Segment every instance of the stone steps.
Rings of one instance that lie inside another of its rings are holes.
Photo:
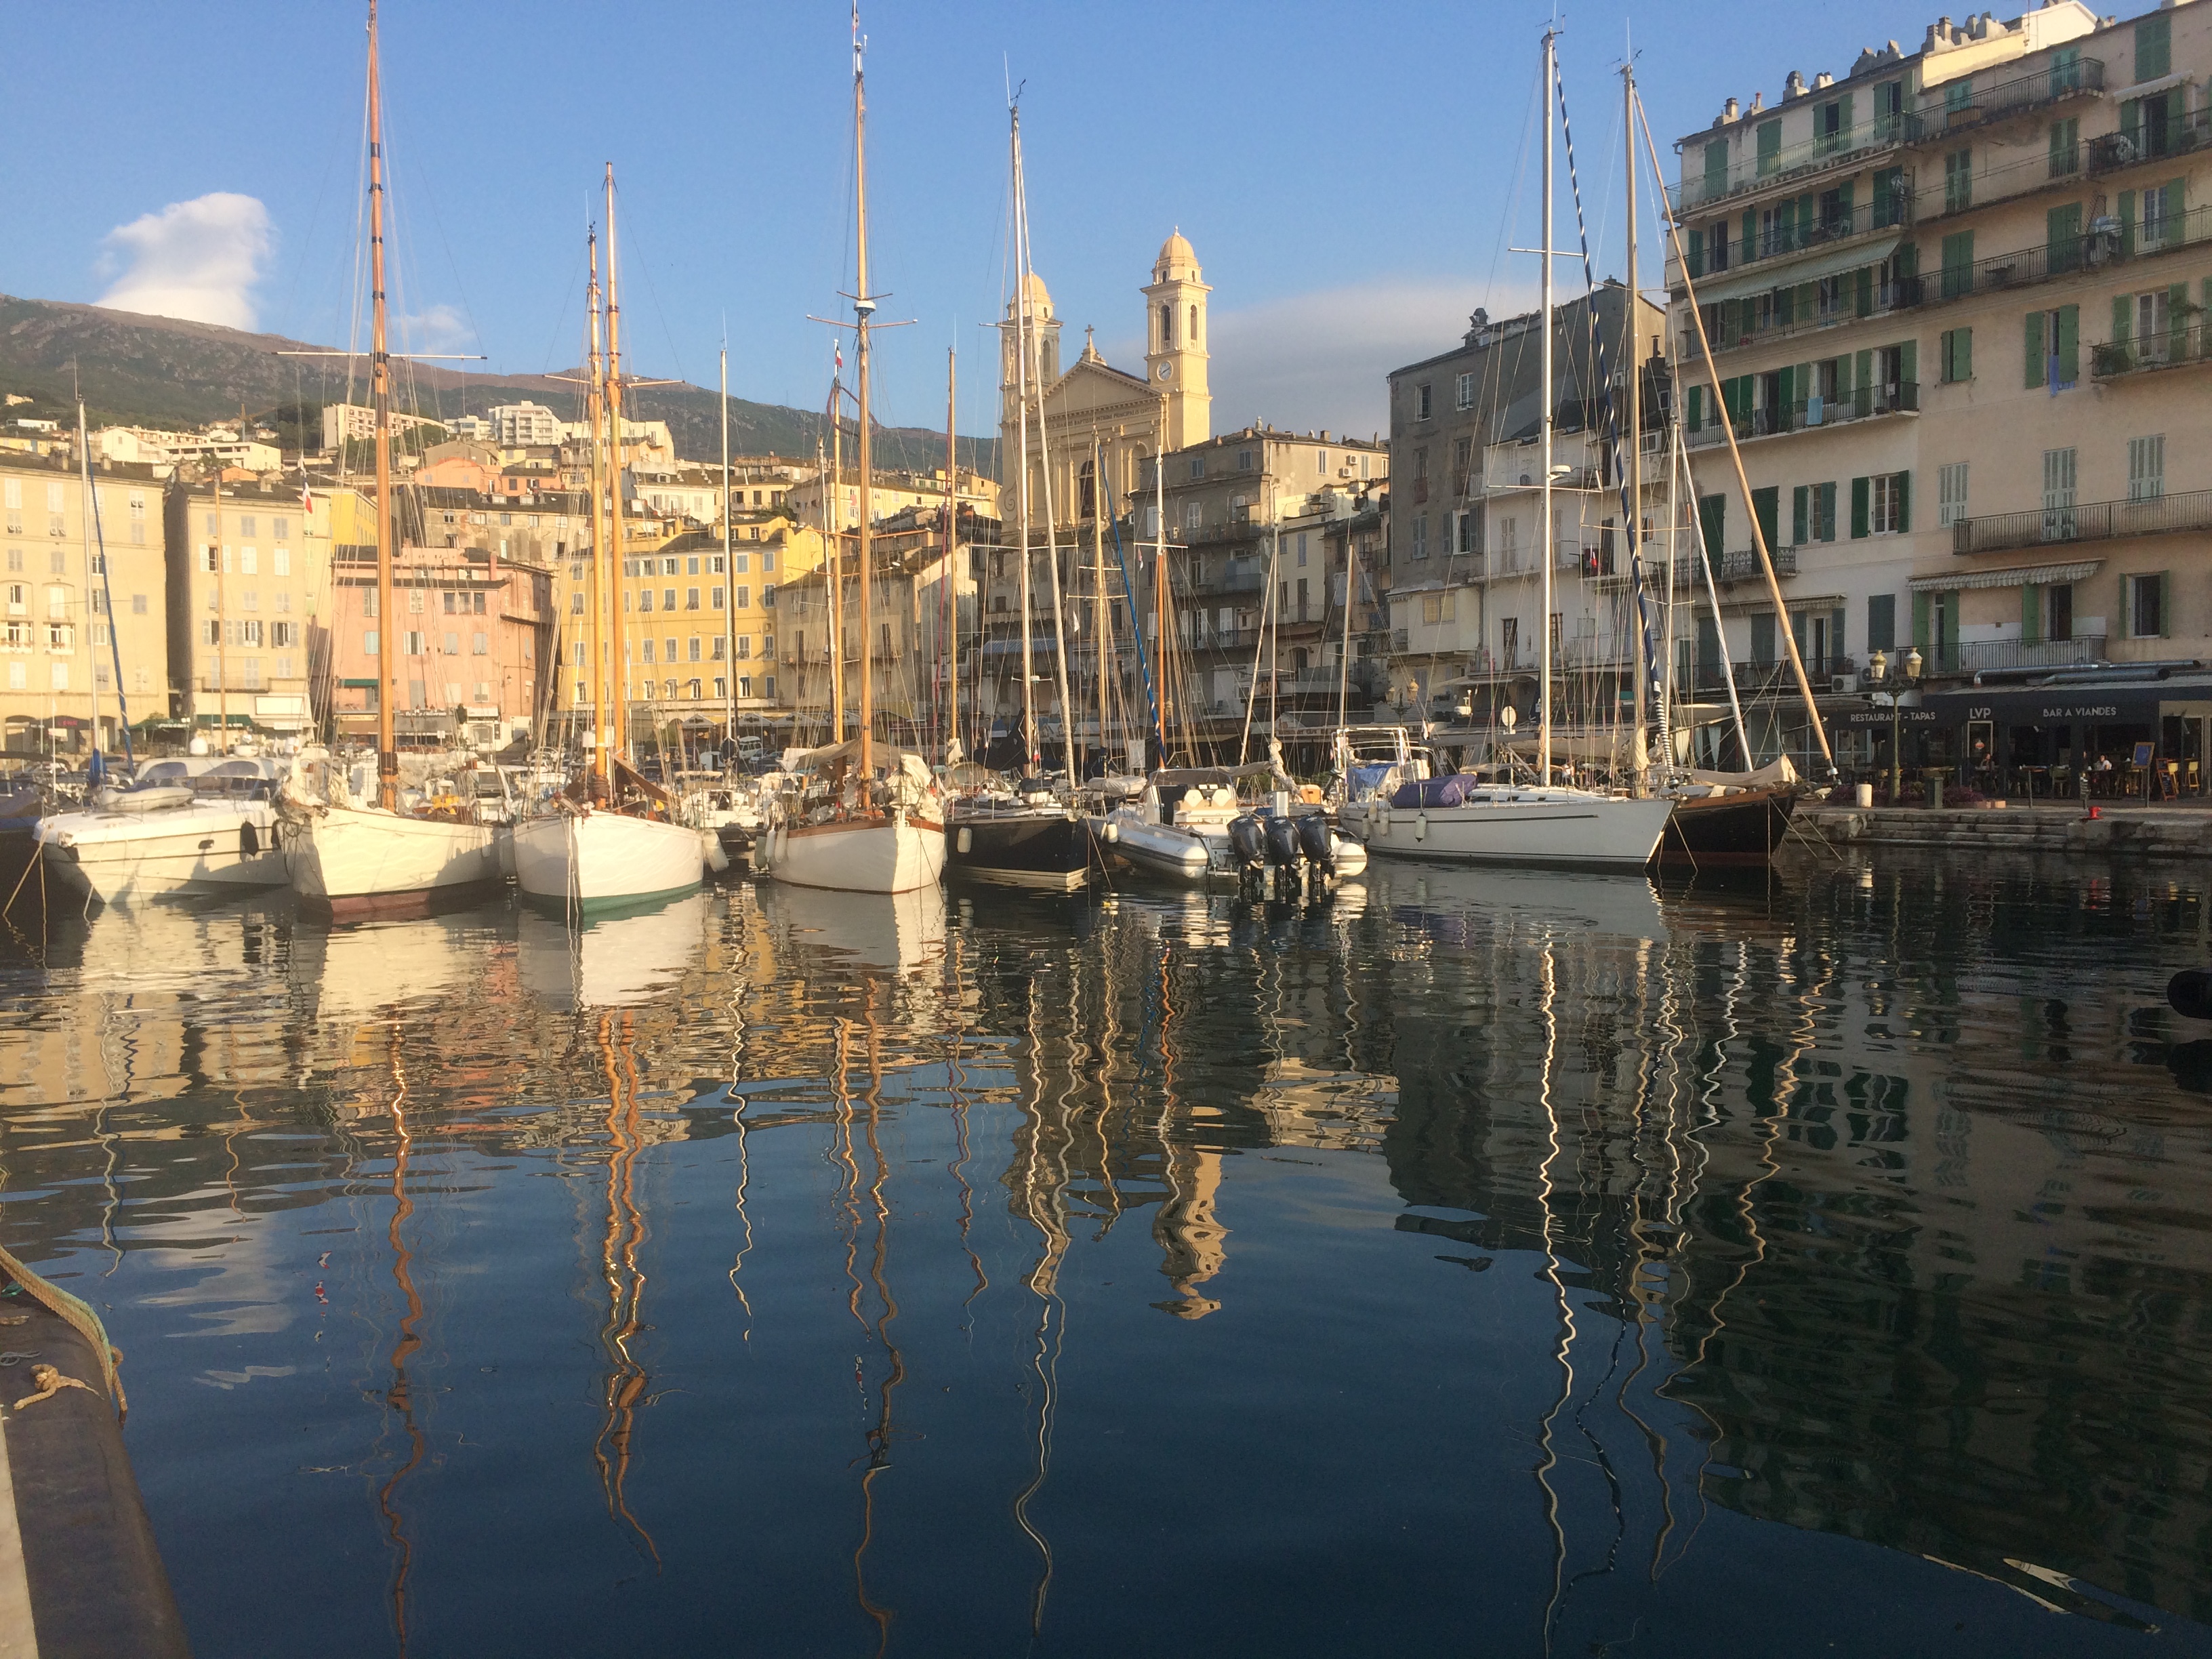
[[[2182,809],[2118,809],[2089,820],[2074,807],[1923,809],[1808,805],[1800,806],[1798,818],[1838,844],[1914,846],[2161,858],[2212,858],[2212,811]]]

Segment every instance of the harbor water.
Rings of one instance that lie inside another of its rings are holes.
[[[0,1243],[96,1308],[125,1356],[126,1441],[195,1650],[226,1655],[2023,1654],[2212,1653],[2212,1044],[2165,1009],[2166,977],[2212,958],[2199,871],[1872,852],[1737,885],[1389,866],[1312,904],[1123,890],[1067,898],[936,890],[893,899],[736,884],[581,928],[507,903],[441,918],[329,928],[277,902],[112,909],[8,937],[0,966]]]

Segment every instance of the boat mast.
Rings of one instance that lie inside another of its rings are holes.
[[[1540,781],[1547,786],[1552,781],[1553,727],[1553,652],[1551,619],[1553,600],[1554,520],[1553,471],[1554,448],[1553,313],[1553,100],[1555,94],[1556,35],[1548,29],[1544,35],[1544,99],[1546,109],[1541,162],[1542,191],[1540,249],[1540,419],[1541,487],[1540,519],[1540,565],[1539,757]]]
[[[843,592],[842,447],[842,374],[834,376],[830,409],[832,434],[828,490],[824,491],[823,514],[825,554],[830,719],[830,742],[841,744],[844,738],[842,646]],[[821,476],[821,448],[817,442],[817,476]]]
[[[1055,655],[1055,687],[1063,729],[1063,767],[1073,780],[1078,775],[1073,711],[1067,679],[1065,612],[1058,568],[1056,521],[1044,408],[1045,388],[1039,366],[1035,376],[1037,416],[1038,469],[1042,493],[1048,554],[1047,576],[1053,615]],[[1029,283],[1034,275],[1030,254],[1025,188],[1018,135],[1018,108],[1014,111],[1014,153],[1018,237],[1018,269],[1022,279],[1022,307],[1025,329],[1035,330]]]
[[[1633,629],[1634,690],[1632,760],[1635,772],[1634,793],[1644,793],[1650,759],[1646,734],[1647,702],[1653,672],[1646,623],[1642,571],[1641,493],[1641,368],[1637,352],[1638,289],[1637,225],[1638,202],[1633,123],[1634,77],[1632,63],[1624,65],[1624,138],[1627,147],[1626,261],[1626,294],[1623,326],[1623,361],[1627,380],[1626,512],[1625,515]]]
[[[610,446],[609,512],[611,561],[622,560],[624,554],[622,517],[623,460],[619,325],[614,173],[611,161],[605,166],[605,198],[609,232],[605,305],[607,349],[605,368],[605,414]],[[619,680],[617,741],[623,755],[628,757],[630,738],[627,632],[620,608],[611,604],[609,612],[614,639],[613,665]],[[611,578],[618,567],[610,562]]]
[[[1018,105],[1010,110],[1010,163],[1014,194],[1016,380],[1018,445],[1018,518],[1020,555],[1018,597],[1021,614],[1021,665],[1024,769],[1031,775],[1041,769],[1041,740],[1035,713],[1032,635],[1029,416],[1029,295],[1022,254],[1022,181]]]
[[[947,451],[943,577],[945,615],[946,618],[946,763],[957,764],[964,751],[959,738],[957,684],[958,673],[957,636],[959,613],[955,547],[957,536],[957,350],[948,346],[948,376]]]
[[[399,690],[392,630],[395,607],[392,460],[390,440],[390,359],[387,349],[387,312],[384,231],[384,185],[380,138],[380,94],[375,0],[370,0],[368,27],[369,189],[372,301],[372,379],[376,496],[374,512],[376,550],[380,696],[378,701],[379,802],[387,811],[397,808],[398,777],[394,712]],[[227,675],[219,647],[218,667],[223,687],[222,717],[225,747],[228,740]],[[220,540],[220,463],[216,474],[216,524]],[[223,589],[218,556],[218,613],[222,608]],[[219,625],[219,640],[227,631],[227,623]]]
[[[722,470],[722,560],[726,600],[735,598],[730,581],[734,573],[732,556],[731,491],[731,467],[728,428],[727,356],[726,341],[720,352],[720,425]],[[726,604],[726,684],[729,693],[726,704],[726,734],[731,751],[735,750],[737,708],[734,646],[736,624],[734,605]]]
[[[1104,522],[1109,498],[1102,446],[1094,431],[1092,474],[1094,661],[1099,717],[1098,735],[1103,769],[1112,763],[1109,734],[1109,617],[1103,559]],[[1118,653],[1114,664],[1118,678]]]
[[[588,335],[585,410],[590,459],[592,556],[591,563],[590,636],[593,743],[590,768],[603,779],[608,778],[613,665],[609,647],[607,615],[616,587],[610,562],[613,556],[605,525],[606,447],[602,440],[604,373],[600,328],[602,316],[596,228],[588,232],[589,271],[587,295]]]
[[[864,49],[855,3],[853,15],[854,31],[856,237],[856,287],[854,297],[858,405],[858,456],[860,504],[856,530],[860,665],[858,722],[859,770],[864,787],[872,779],[872,676],[868,629],[871,617],[870,517],[872,481],[870,422],[871,316],[875,306],[868,284],[868,246],[866,195]],[[869,796],[861,796],[865,811]]]
[[[1156,536],[1155,549],[1155,605],[1156,652],[1159,665],[1159,684],[1156,710],[1161,765],[1167,765],[1168,755],[1165,732],[1170,695],[1170,676],[1169,672],[1170,623],[1169,604],[1170,584],[1168,560],[1167,525],[1164,510],[1164,464],[1169,429],[1169,401],[1164,391],[1159,398],[1158,442],[1155,453]]]

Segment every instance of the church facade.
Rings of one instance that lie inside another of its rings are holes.
[[[1088,338],[1074,363],[1061,370],[1061,325],[1042,279],[1030,276],[1027,297],[1035,338],[1026,453],[1031,526],[1040,537],[1048,521],[1063,528],[1088,524],[1102,512],[1109,518],[1151,477],[1149,461],[1163,447],[1174,452],[1211,438],[1211,397],[1207,380],[1208,288],[1190,243],[1177,231],[1162,246],[1146,288],[1147,352],[1141,374],[1109,365]],[[1021,296],[1008,301],[1001,329],[1001,514],[1010,530],[1019,523],[1021,473],[1012,464],[1024,451],[1020,407],[1022,375],[1016,352]]]

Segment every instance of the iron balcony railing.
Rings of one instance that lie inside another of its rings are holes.
[[[1920,96],[1920,136],[1931,137],[2002,118],[2075,97],[2100,93],[2105,87],[2105,66],[2101,60],[2083,58],[2053,63],[2038,72],[1983,88],[1955,82],[1928,90]]]
[[[1917,412],[1919,406],[1919,385],[1913,381],[1890,381],[1866,385],[1834,398],[1813,398],[1753,410],[1732,422],[1739,442],[1802,430],[1821,428],[1901,412]],[[1694,448],[1723,443],[1723,424],[1717,419],[1686,435],[1686,446]]]
[[[2056,506],[2036,510],[1960,520],[1953,525],[1954,555],[1966,555],[2042,547],[2053,544],[2212,529],[2212,489],[2139,499]]]
[[[1744,151],[1724,172],[1688,172],[1667,191],[1669,205],[1678,216],[1753,188],[1761,188],[1849,164],[1860,165],[1871,154],[1912,141],[1921,128],[1917,117],[1899,114],[1885,116],[1842,133],[1824,136],[1762,155],[1755,153],[1757,127],[1747,117],[1736,131],[1738,147]],[[1702,155],[1705,144],[1692,141],[1685,154]]]
[[[2094,345],[2092,354],[2092,378],[2102,380],[2205,361],[2212,356],[2212,327],[2196,330],[2182,325],[2125,340]]]
[[[2212,147],[2212,110],[2201,109],[2185,112],[2178,110],[2163,120],[2144,122],[2133,128],[2099,137],[2087,141],[2087,170],[2093,176],[2167,157],[2185,155]]]
[[[2031,642],[2016,640],[1961,642],[1956,647],[1958,672],[1972,673],[1992,671],[2051,668],[2096,663],[2104,660],[2105,635],[2098,635]]]
[[[1748,236],[1731,241],[1732,263],[1725,270],[1733,275],[1759,261],[1823,248],[1880,230],[1900,228],[1910,223],[1910,196],[1901,190],[1886,198],[1863,204],[1847,212],[1833,213],[1808,223],[1790,222],[1755,230]],[[1689,275],[1693,281],[1705,278],[1707,261],[1701,252],[1688,258]]]

